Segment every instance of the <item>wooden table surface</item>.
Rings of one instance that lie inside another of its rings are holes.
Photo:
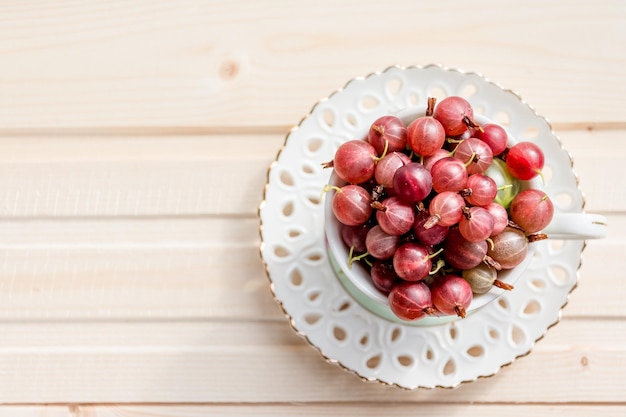
[[[626,218],[626,6],[624,1],[430,1],[192,1],[161,2],[138,0],[123,1],[0,1],[0,414],[4,416],[249,416],[336,415],[525,416],[530,415],[607,416],[626,415],[626,288],[624,277]],[[450,389],[406,391],[362,380],[327,362],[292,330],[271,294],[259,251],[258,209],[268,168],[289,131],[317,102],[353,78],[394,65],[425,65],[433,63],[477,72],[517,92],[550,121],[571,154],[587,201],[586,210],[606,215],[610,225],[607,239],[587,242],[577,287],[560,321],[530,353],[493,377]]]

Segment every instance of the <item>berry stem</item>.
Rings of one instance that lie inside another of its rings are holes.
[[[436,264],[434,268],[430,271],[428,275],[434,275],[440,271],[445,265],[445,261],[442,259],[438,259]]]
[[[482,260],[489,266],[497,270],[498,271],[500,271],[502,268],[501,264],[489,256],[488,255],[484,255],[486,256]]]
[[[442,253],[444,249],[442,248],[440,248],[440,249],[427,257],[430,259],[431,259],[435,257],[441,253]]]
[[[386,155],[388,151],[389,145],[389,141],[387,140],[385,140],[385,145],[382,153],[379,157],[375,157],[373,161],[378,162],[383,159]]]
[[[543,233],[535,233],[528,236],[527,237],[529,243],[535,242],[537,241],[544,240],[548,238],[548,235]]]
[[[484,131],[481,126],[476,123],[470,118],[468,116],[464,116],[463,118],[463,122],[465,123],[468,128],[476,128],[480,130],[481,132],[485,132]]]
[[[477,154],[474,152],[473,151],[469,159],[464,165],[467,168],[475,159],[478,160]]]
[[[496,279],[493,284],[495,286],[502,289],[509,291],[513,289],[514,288],[513,286],[498,279]]]
[[[380,136],[384,135],[385,129],[383,125],[376,125],[376,124],[371,127],[373,131],[377,133]]]
[[[326,184],[323,189],[323,193],[325,193],[331,190],[333,190],[337,192],[342,192],[341,188],[333,185],[327,184]]]
[[[321,193],[320,196],[319,200],[323,200],[323,199],[325,195],[328,191],[333,190],[337,192],[341,192],[341,190],[339,187],[328,184],[326,184],[323,188]]]
[[[387,206],[383,205],[380,201],[373,201],[370,205],[373,209],[378,210],[384,212],[387,210]]]
[[[524,232],[524,231],[521,226],[520,226],[515,222],[513,220],[509,220],[508,222],[508,226],[518,230]]]
[[[545,187],[546,181],[545,183],[545,178],[541,170],[539,169],[538,168],[535,172],[540,178],[542,182],[542,186],[543,184]]]
[[[429,117],[431,117],[432,116],[434,112],[434,108],[437,100],[435,97],[428,97],[427,102],[427,107],[425,115]]]
[[[352,268],[353,256],[354,250],[354,246],[350,246],[350,248],[348,256],[348,268],[350,269]]]
[[[453,150],[450,151],[450,156],[454,156],[459,146],[463,141],[463,139],[459,139],[459,140],[451,138],[447,138],[446,141],[448,143],[452,144],[456,144]]]
[[[435,226],[441,219],[440,215],[438,214],[434,214],[436,215],[433,215],[425,222],[423,227],[426,229],[429,229]]]
[[[353,248],[352,246],[349,254],[348,265],[349,269],[351,269],[352,265],[355,261],[359,261],[369,256],[369,252],[366,252],[357,256],[353,256]]]
[[[432,315],[436,313],[436,310],[432,307],[425,307],[423,310],[423,312],[427,315]]]
[[[334,165],[334,160],[330,160],[330,161],[322,163],[321,164],[322,167],[325,168],[332,168]]]

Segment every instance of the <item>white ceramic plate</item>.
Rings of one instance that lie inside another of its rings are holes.
[[[353,80],[315,105],[310,113],[288,134],[284,146],[271,166],[259,211],[261,226],[261,255],[265,263],[272,291],[297,333],[304,337],[328,362],[337,364],[367,381],[376,381],[408,389],[442,387],[448,388],[494,374],[501,368],[529,352],[550,327],[559,321],[562,308],[577,282],[577,275],[585,242],[576,240],[535,242],[536,250],[529,267],[517,283],[514,289],[465,319],[434,326],[418,327],[391,322],[371,313],[355,301],[345,290],[331,268],[325,247],[322,190],[332,171],[321,167],[321,163],[331,160],[337,147],[346,140],[355,139],[378,117],[407,107],[426,104],[427,97],[434,96],[440,99],[449,95],[460,95],[468,98],[476,112],[500,123],[518,140],[531,140],[540,145],[545,153],[545,189],[552,199],[558,212],[583,212],[584,201],[569,155],[553,132],[547,120],[540,116],[516,94],[487,80],[482,75],[434,66],[404,68],[394,67]]]

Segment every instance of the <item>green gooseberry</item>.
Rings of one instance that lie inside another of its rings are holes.
[[[498,191],[494,201],[507,209],[513,199],[518,193],[520,190],[520,182],[510,174],[505,162],[498,158],[494,158],[492,163],[485,173],[495,181],[498,188]]]

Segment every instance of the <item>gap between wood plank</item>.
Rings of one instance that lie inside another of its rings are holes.
[[[295,120],[293,125],[285,125],[215,126],[175,126],[153,127],[132,126],[122,127],[97,126],[91,127],[75,127],[29,128],[0,129],[0,137],[63,136],[160,136],[210,135],[273,134],[286,134],[299,124],[300,120]],[[589,131],[626,129],[626,121],[609,121],[605,122],[552,122],[551,126],[556,131],[588,130]]]
[[[509,402],[501,401],[488,402],[480,401],[453,401],[447,400],[443,402],[429,401],[404,401],[400,404],[395,399],[388,403],[379,401],[350,401],[344,402],[326,401],[262,402],[118,402],[96,402],[92,403],[54,402],[38,403],[34,402],[3,402],[0,406],[0,411],[3,407],[62,406],[66,406],[71,409],[83,407],[97,407],[124,406],[133,407],[137,406],[156,407],[196,407],[200,406],[215,407],[255,407],[330,406],[334,408],[339,408],[359,406],[366,406],[373,407],[381,405],[399,407],[432,406],[455,405],[453,406],[466,405],[489,407],[496,407],[505,405],[518,406],[536,406],[589,407],[619,407],[626,406],[626,401],[608,402],[604,401],[596,402],[562,402],[528,401],[524,402],[514,401]]]
[[[195,323],[200,324],[223,323],[235,324],[248,323],[271,323],[288,326],[288,318],[281,316],[233,317],[221,317],[191,316],[179,317],[152,316],[148,317],[135,317],[131,318],[125,317],[59,317],[13,318],[0,317],[0,325],[5,324],[41,324],[52,325],[57,324],[61,325],[74,324],[109,324],[120,323],[124,324],[129,323],[140,324]],[[573,321],[603,321],[620,322],[624,321],[626,317],[617,315],[597,316],[571,314],[562,316],[559,323]]]

